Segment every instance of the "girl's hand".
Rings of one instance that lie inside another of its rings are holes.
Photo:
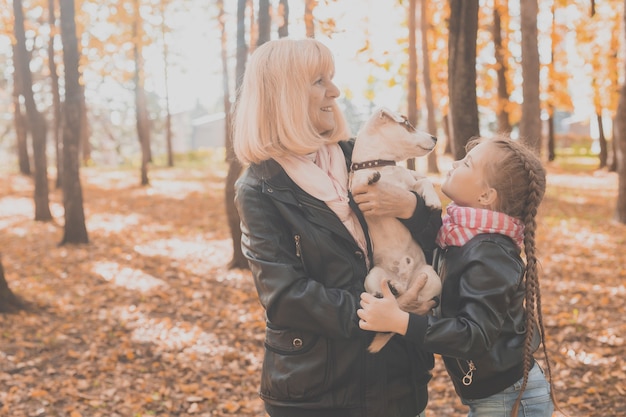
[[[370,294],[365,292],[361,294],[361,309],[357,310],[357,314],[360,319],[359,324],[361,329],[370,331],[387,332],[392,332],[405,335],[407,330],[409,318],[409,314],[401,310],[395,297],[392,293],[389,287],[389,280],[382,281],[382,292],[383,298],[377,298]]]

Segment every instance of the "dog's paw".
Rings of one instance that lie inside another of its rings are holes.
[[[414,188],[415,191],[424,199],[426,206],[436,209],[440,209],[442,206],[439,196],[435,190],[433,184],[426,178],[422,178],[418,180]]]
[[[423,195],[424,199],[426,206],[427,206],[434,209],[441,209],[442,207],[441,201],[438,196],[435,192],[435,195]]]

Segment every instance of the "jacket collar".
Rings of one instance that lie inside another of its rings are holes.
[[[353,239],[349,232],[332,211],[328,208],[326,204],[304,192],[286,173],[282,167],[274,160],[268,160],[257,164],[252,164],[249,168],[255,176],[259,178],[262,182],[263,192],[284,203],[291,204],[296,206],[301,203],[320,208],[314,212],[310,220],[323,228],[330,228],[345,238],[353,241]],[[351,208],[354,210],[365,233],[368,249],[368,254],[372,263],[372,250],[371,241],[369,236],[367,224],[362,213],[350,194],[349,196]],[[346,158],[346,166],[349,170],[351,163],[351,156],[354,145],[354,138],[347,141],[341,141],[339,144]]]

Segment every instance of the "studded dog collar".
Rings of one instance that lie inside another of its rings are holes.
[[[374,160],[357,163],[351,163],[351,171],[355,171],[363,169],[376,167],[383,166],[395,166],[397,162],[390,160],[378,160]]]

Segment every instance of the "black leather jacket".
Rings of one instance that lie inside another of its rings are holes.
[[[457,392],[462,398],[473,399],[484,398],[499,392],[513,384],[523,376],[522,356],[525,333],[525,311],[523,305],[525,290],[523,281],[524,263],[520,256],[520,249],[510,238],[500,234],[480,234],[461,247],[451,247],[435,250],[434,266],[443,280],[441,303],[438,314],[429,316],[410,315],[409,326],[406,337],[428,351],[441,354]],[[471,384],[465,385],[462,380],[468,374],[470,360],[474,365]],[[534,332],[533,351],[539,346],[539,332]]]
[[[426,387],[433,364],[433,356],[416,349],[414,345],[396,336],[379,354],[370,354],[366,350],[373,334],[359,329],[357,312],[367,270],[364,255],[344,225],[325,203],[307,194],[292,181],[274,160],[249,167],[236,184],[236,203],[241,219],[243,252],[248,259],[260,300],[266,311],[267,324],[260,394],[272,416],[299,416],[306,409],[306,416],[330,416],[333,412],[346,416],[380,416],[413,417],[425,408],[427,399]],[[420,197],[414,217],[405,223],[426,248],[434,249],[434,239],[441,223],[441,211],[427,209]],[[349,167],[353,142],[340,142]],[[363,226],[367,229],[355,203],[353,204]]]

